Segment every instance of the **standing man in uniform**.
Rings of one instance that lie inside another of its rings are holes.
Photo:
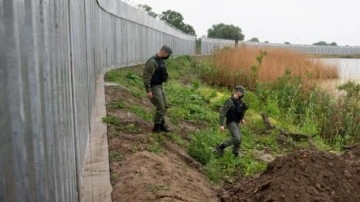
[[[216,152],[221,156],[223,156],[224,150],[227,147],[233,145],[233,150],[232,152],[235,158],[239,155],[239,150],[241,143],[241,133],[239,123],[245,123],[244,116],[245,112],[248,108],[246,104],[242,102],[242,98],[245,94],[245,88],[239,85],[235,87],[235,91],[233,95],[227,100],[223,106],[220,111],[220,130],[223,131],[225,130],[225,123],[232,137],[227,141],[221,144],[216,147]]]
[[[154,118],[153,120],[154,122],[153,132],[170,132],[165,125],[165,114],[168,107],[166,98],[164,90],[162,86],[163,82],[167,82],[168,78],[168,75],[164,59],[165,60],[167,59],[172,55],[172,50],[167,46],[162,46],[159,52],[153,56],[145,63],[145,67],[143,73],[143,80],[147,96],[156,108]]]

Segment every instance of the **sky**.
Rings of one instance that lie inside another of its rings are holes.
[[[131,4],[146,4],[152,7],[153,11],[159,14],[164,11],[169,10],[173,10],[181,13],[184,18],[184,23],[189,24],[194,28],[198,37],[207,36],[207,31],[213,25],[221,23],[228,24],[232,24],[241,28],[242,32],[245,36],[245,41],[255,37],[262,42],[267,41],[271,43],[280,43],[289,42],[292,44],[306,44],[310,45],[317,42],[322,41],[329,43],[335,42],[340,46],[360,46],[360,0],[255,0],[223,0],[219,1],[199,0],[167,0],[163,1],[155,0],[122,0]]]

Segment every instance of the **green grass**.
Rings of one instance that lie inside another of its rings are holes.
[[[126,108],[126,104],[122,101],[115,101],[117,102],[112,102],[107,104],[107,109],[110,110],[124,109]]]
[[[140,127],[133,123],[129,123],[131,124],[128,124],[124,126],[124,130],[129,133],[136,133],[140,131],[141,131]]]
[[[132,105],[127,108],[137,116],[145,120],[146,121],[151,122],[153,118],[152,113],[153,112],[148,111],[148,110],[141,106],[136,105]]]
[[[140,66],[133,66],[135,67],[126,68],[122,68],[110,71],[106,73],[104,79],[108,82],[112,82],[117,83],[127,90],[135,97],[140,98],[145,97],[145,92],[143,89],[144,83],[143,85],[142,78],[142,73],[141,71],[142,67]]]
[[[119,120],[115,117],[108,115],[107,116],[102,118],[102,120],[103,122],[108,124],[110,125],[119,126],[120,124]]]
[[[254,150],[266,150],[275,156],[282,155],[296,147],[307,147],[309,142],[295,142],[289,138],[288,143],[278,144],[280,133],[277,129],[270,132],[266,132],[260,114],[265,112],[269,115],[271,123],[277,127],[293,133],[300,133],[312,135],[318,134],[313,140],[318,149],[339,149],[341,146],[331,146],[319,135],[322,127],[331,124],[324,119],[318,120],[318,114],[335,113],[325,109],[324,103],[330,103],[328,97],[316,89],[307,94],[301,91],[301,83],[299,79],[289,74],[285,74],[272,83],[258,83],[255,89],[247,91],[244,101],[248,104],[249,108],[245,117],[247,123],[241,126],[242,137],[241,152],[241,158],[234,159],[231,152],[231,148],[226,148],[224,157],[220,157],[213,152],[215,147],[230,137],[228,130],[220,133],[218,124],[219,120],[219,109],[232,93],[227,88],[219,86],[212,86],[203,80],[202,72],[207,71],[207,75],[216,72],[206,59],[185,56],[174,59],[166,60],[170,79],[164,86],[168,100],[169,107],[167,117],[171,123],[177,125],[185,122],[194,124],[199,130],[190,134],[190,142],[183,140],[180,135],[174,132],[166,135],[151,134],[152,143],[148,145],[148,149],[155,153],[161,153],[164,140],[172,140],[185,147],[190,155],[203,165],[206,176],[214,183],[221,183],[225,181],[231,181],[242,176],[251,176],[264,170],[267,164],[258,160]],[[135,96],[143,99],[145,95],[141,79],[142,67],[137,67],[125,68],[108,72],[104,79],[108,81],[115,82],[126,88]],[[127,109],[146,121],[151,122],[153,111],[137,105],[126,106],[132,103],[117,102],[108,104],[113,109]],[[102,120],[108,124],[117,125],[119,121],[108,115]],[[136,130],[136,126],[128,126],[128,130]],[[355,124],[348,126],[357,129]],[[137,151],[136,144],[132,150]],[[346,120],[350,122],[352,115]],[[347,106],[352,106],[349,101]]]

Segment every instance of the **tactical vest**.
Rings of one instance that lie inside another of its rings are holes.
[[[158,85],[160,85],[167,80],[168,76],[168,75],[164,60],[163,59],[159,59],[155,57],[151,57],[153,58],[149,59],[156,63],[156,69],[151,79],[151,86]]]
[[[237,99],[233,97],[229,98],[233,101],[234,105],[234,107],[230,108],[226,116],[226,124],[229,124],[234,121],[237,123],[239,123],[243,118],[245,113],[248,108],[246,104],[241,101],[241,99]]]

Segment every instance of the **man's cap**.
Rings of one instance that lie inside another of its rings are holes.
[[[244,87],[240,85],[237,85],[235,88],[235,90],[238,92],[242,92],[240,93],[245,94],[246,91]]]
[[[165,45],[163,47],[162,45],[161,51],[163,51],[169,54],[170,56],[172,53],[172,49],[169,47]]]

